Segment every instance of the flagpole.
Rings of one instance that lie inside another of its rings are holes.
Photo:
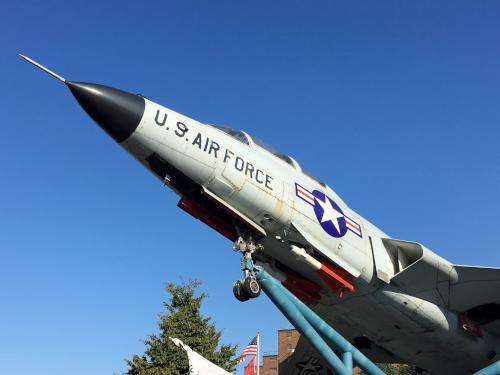
[[[260,334],[258,331],[257,338],[257,375],[260,375]]]

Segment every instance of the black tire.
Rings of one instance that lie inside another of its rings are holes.
[[[238,280],[234,283],[233,288],[233,293],[235,297],[238,301],[243,302],[247,301],[251,298],[250,297],[246,291],[244,286],[241,280]]]
[[[244,289],[246,293],[251,297],[249,298],[255,298],[259,296],[261,292],[261,288],[259,283],[255,277],[251,276],[252,277],[247,277],[244,281]]]

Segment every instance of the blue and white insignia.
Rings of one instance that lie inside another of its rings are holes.
[[[322,192],[317,190],[309,191],[302,186],[296,183],[296,195],[307,203],[314,207],[314,211],[317,219],[323,230],[333,237],[339,238],[344,236],[348,230],[362,238],[361,226],[352,219],[345,215],[341,208],[330,198]]]

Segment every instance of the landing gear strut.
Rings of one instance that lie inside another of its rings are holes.
[[[248,300],[251,298],[255,298],[260,295],[261,289],[259,282],[253,274],[253,266],[252,257],[253,253],[264,248],[259,244],[255,244],[251,238],[245,240],[240,236],[237,241],[233,245],[233,249],[242,253],[241,265],[241,269],[244,275],[243,279],[237,280],[233,286],[233,293],[236,299],[243,302]]]

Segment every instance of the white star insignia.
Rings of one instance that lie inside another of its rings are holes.
[[[321,221],[321,223],[329,221],[331,221],[339,234],[340,232],[340,228],[338,220],[339,219],[345,216],[342,214],[333,207],[328,197],[325,196],[325,202],[320,199],[316,197],[315,198],[322,208],[323,210],[323,215]]]

